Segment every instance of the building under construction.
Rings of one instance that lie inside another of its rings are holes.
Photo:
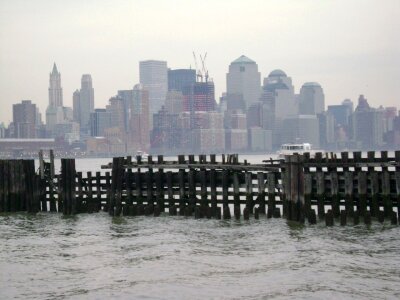
[[[215,93],[215,89],[213,81],[202,81],[200,82],[198,81],[193,84],[189,86],[186,86],[183,90],[184,101],[183,106],[183,110],[188,112],[209,111],[214,111],[216,108]]]

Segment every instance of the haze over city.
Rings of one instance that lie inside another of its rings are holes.
[[[0,120],[9,123],[12,119],[12,104],[27,99],[34,101],[44,114],[48,101],[48,76],[55,61],[61,74],[65,105],[72,106],[72,94],[79,87],[82,74],[91,73],[95,95],[95,107],[104,107],[118,89],[131,89],[139,80],[139,61],[149,59],[166,60],[170,69],[194,67],[192,52],[207,53],[207,66],[210,76],[214,80],[216,101],[226,89],[226,75],[230,62],[243,54],[256,61],[262,78],[268,76],[269,71],[280,68],[293,78],[293,83],[297,93],[304,82],[318,81],[324,89],[326,105],[337,103],[348,97],[356,102],[359,94],[365,94],[371,105],[397,106],[400,92],[398,81],[400,77],[400,42],[398,37],[400,1],[392,1],[200,1],[99,1],[69,2],[67,6],[64,1],[0,1],[0,84]]]
[[[0,299],[255,299],[399,299],[400,291],[400,0],[19,0],[0,0]]]

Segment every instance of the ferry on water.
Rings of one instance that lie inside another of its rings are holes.
[[[319,151],[313,150],[312,151],[312,147],[310,143],[303,143],[293,144],[289,143],[287,144],[283,144],[278,152],[279,159],[280,158],[284,158],[286,154],[287,155],[292,155],[295,153],[302,154],[308,152],[312,156]]]
[[[136,158],[137,156],[141,157],[142,162],[143,160],[147,160],[149,155],[147,155],[149,154],[145,152],[140,150],[137,150],[136,154]]]

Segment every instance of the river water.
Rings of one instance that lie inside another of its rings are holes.
[[[364,225],[327,227],[322,223],[313,226],[292,224],[283,219],[235,220],[213,220],[166,216],[154,217],[111,217],[105,213],[85,214],[69,217],[54,213],[40,213],[36,215],[19,214],[0,214],[0,299],[236,299],[346,299],[400,299],[400,227],[374,222],[369,228]],[[87,170],[109,160],[94,160],[90,162],[77,161],[78,169]]]

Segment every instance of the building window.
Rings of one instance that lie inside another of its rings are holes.
[[[245,72],[245,67],[244,66],[240,66],[240,72]]]

